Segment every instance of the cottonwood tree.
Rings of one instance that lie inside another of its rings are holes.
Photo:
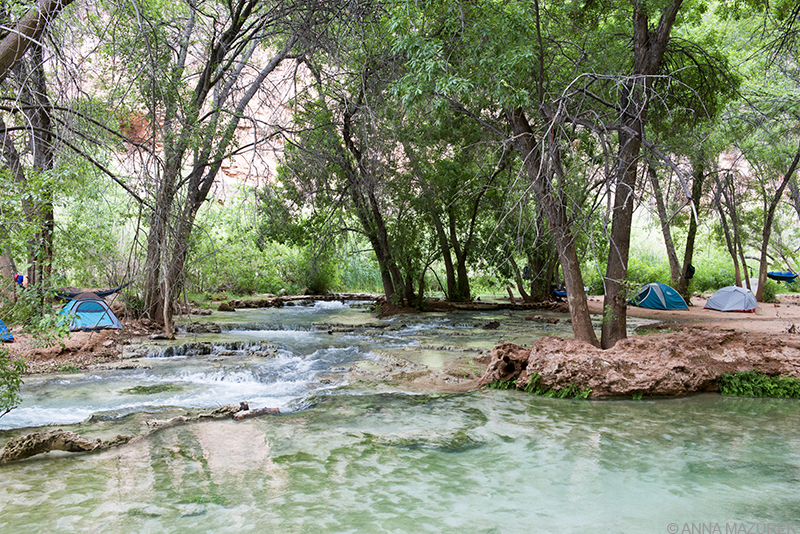
[[[0,42],[0,81],[4,80],[13,66],[20,61],[30,47],[38,43],[46,27],[58,14],[63,8],[71,4],[74,0],[39,0],[29,7],[23,16],[12,24],[11,28],[3,33]]]
[[[313,208],[314,218],[319,221],[314,230],[317,236],[335,236],[345,232],[355,232],[368,242],[376,258],[386,299],[393,304],[415,305],[419,303],[424,275],[434,258],[432,251],[433,236],[418,211],[423,205],[417,200],[422,190],[403,169],[405,136],[402,125],[407,119],[406,112],[388,90],[390,83],[398,79],[402,68],[402,58],[391,51],[388,36],[382,27],[380,6],[365,5],[335,26],[335,37],[302,58],[302,66],[307,73],[307,87],[294,102],[295,131],[287,138],[287,153],[283,163],[283,187],[290,191],[298,210]]]
[[[562,149],[573,146],[557,101],[564,80],[557,77],[571,70],[572,57],[561,56],[550,47],[552,42],[547,32],[561,32],[557,23],[568,21],[563,10],[541,11],[537,2],[532,6],[516,2],[479,6],[461,3],[453,4],[434,2],[424,5],[398,2],[392,29],[398,40],[397,46],[408,56],[409,74],[398,86],[410,104],[419,99],[436,98],[476,121],[516,150],[522,162],[525,181],[545,214],[558,252],[567,291],[575,338],[598,345],[589,315],[575,238],[575,221],[581,209],[571,196],[572,185],[564,171]],[[572,30],[568,22],[564,34]]]
[[[13,22],[10,10],[0,13],[7,29],[0,42],[0,88],[3,92],[0,107],[4,113],[0,118],[0,155],[9,180],[5,187],[19,199],[20,210],[11,216],[16,219],[3,224],[4,271],[7,277],[15,263],[9,247],[12,233],[25,241],[28,283],[32,287],[41,287],[52,271],[54,222],[53,209],[55,187],[52,174],[55,159],[57,134],[51,117],[53,111],[45,68],[44,33],[48,24],[69,1],[44,1],[31,6],[19,20]]]
[[[257,149],[265,139],[274,134],[274,111],[290,88],[271,78],[283,61],[305,49],[316,25],[335,15],[338,5],[321,2],[238,0],[231,2],[197,2],[190,0],[166,5],[160,2],[143,0],[117,5],[117,10],[100,17],[113,24],[106,35],[107,52],[120,72],[115,73],[130,96],[138,95],[145,126],[138,131],[137,150],[133,151],[130,165],[137,168],[141,178],[139,188],[151,203],[144,286],[144,309],[150,317],[164,324],[171,334],[172,304],[180,290],[191,235],[198,211],[208,197],[224,161],[236,152]],[[253,137],[241,140],[237,136],[237,129],[244,120],[253,125]]]

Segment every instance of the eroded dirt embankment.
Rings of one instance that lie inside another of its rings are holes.
[[[535,374],[540,375],[539,384],[545,388],[559,389],[575,384],[582,388],[592,388],[591,397],[643,395],[680,396],[695,392],[718,391],[716,380],[722,375],[755,369],[772,376],[779,375],[800,378],[800,335],[785,334],[775,335],[744,333],[729,330],[689,327],[676,332],[638,336],[621,341],[612,349],[602,350],[580,341],[551,337],[543,338],[530,349],[511,344],[498,345],[492,352],[492,359],[480,381],[481,385],[516,379],[518,388],[523,389]]]

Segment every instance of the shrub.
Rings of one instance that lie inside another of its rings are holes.
[[[718,380],[720,391],[723,395],[735,396],[758,397],[800,398],[800,380],[790,377],[771,377],[755,369],[738,373],[722,375]]]
[[[6,348],[0,348],[0,417],[6,414],[21,402],[19,391],[23,381],[21,377],[26,371],[26,366],[24,360],[12,359]]]
[[[330,292],[337,284],[338,275],[336,258],[330,252],[329,247],[319,248],[309,246],[303,251],[301,268],[302,272],[302,278],[306,289],[312,294],[324,294]]]
[[[768,278],[765,283],[763,289],[762,298],[763,302],[767,302],[769,303],[776,302],[776,296],[779,289],[779,284],[775,281]]]

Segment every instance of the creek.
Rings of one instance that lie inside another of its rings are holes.
[[[568,325],[525,322],[523,312],[464,312],[375,319],[364,307],[333,302],[277,309],[245,310],[208,319],[224,326],[219,334],[184,334],[180,343],[161,343],[111,368],[82,373],[28,377],[21,406],[0,420],[0,444],[35,427],[68,429],[93,438],[137,433],[147,418],[161,419],[245,400],[253,407],[278,407],[282,414],[238,421],[210,420],[165,428],[115,448],[89,454],[50,453],[0,467],[0,532],[500,532],[679,532],[687,528],[783,524],[800,530],[800,441],[797,424],[800,406],[797,400],[732,398],[709,394],[672,399],[564,400],[535,397],[515,391],[482,390],[459,394],[412,392],[400,381],[353,380],[354,368],[366,372],[396,365],[444,372],[455,364],[468,369],[473,358],[503,340],[529,345],[545,334],[568,335]],[[499,321],[497,329],[483,327]]]

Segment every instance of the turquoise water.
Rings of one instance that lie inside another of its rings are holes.
[[[206,406],[213,396],[285,402],[284,414],[240,421],[213,420],[162,429],[117,448],[89,454],[51,453],[0,467],[0,532],[108,532],[112,533],[277,532],[295,533],[538,532],[580,533],[679,532],[747,532],[750,526],[782,532],[800,531],[800,403],[794,400],[729,398],[709,394],[673,399],[587,401],[539,398],[515,391],[484,390],[458,395],[410,395],[401,390],[379,394],[370,384],[347,384],[343,368],[380,350],[412,355],[466,339],[469,346],[494,343],[498,337],[518,336],[531,322],[503,315],[501,331],[485,332],[477,327],[487,316],[434,317],[427,327],[422,320],[379,333],[319,334],[296,316],[278,330],[270,314],[269,330],[261,330],[257,313],[253,325],[225,334],[269,342],[276,355],[266,359],[245,350],[140,359],[152,367],[29,380],[20,414],[2,435],[25,432],[20,427],[48,421],[67,426],[102,406],[101,422],[67,427],[92,436],[134,433],[146,416],[164,419],[193,406]],[[179,385],[178,390],[139,397],[129,394],[133,383]],[[328,314],[350,315],[355,310],[300,310],[310,322]],[[318,382],[317,375],[337,376],[342,380]]]
[[[792,401],[735,399],[712,395],[645,401],[578,401],[538,398],[507,391],[484,391],[455,396],[412,396],[400,394],[322,397],[313,408],[284,416],[242,421],[212,421],[169,429],[118,449],[70,457],[59,454],[0,467],[0,531],[12,532],[667,532],[670,524],[707,523],[797,523],[800,519],[800,442],[797,435],[798,404]]]

